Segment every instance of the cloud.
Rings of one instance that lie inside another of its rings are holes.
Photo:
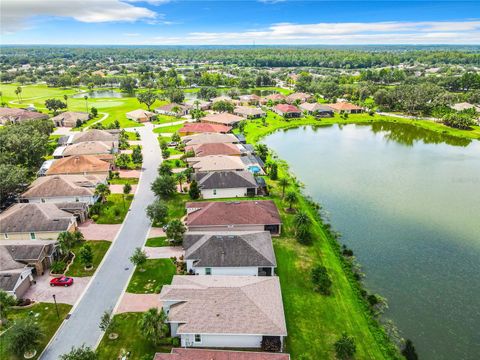
[[[125,2],[136,3],[146,3],[157,6],[160,5],[170,2],[170,0],[124,0]]]
[[[118,0],[1,0],[1,29],[3,33],[9,33],[18,31],[29,27],[32,19],[38,16],[69,17],[81,22],[91,23],[112,22],[118,21],[127,22],[132,22],[144,19],[154,20],[158,15],[153,11],[147,8],[133,5],[129,3]]]

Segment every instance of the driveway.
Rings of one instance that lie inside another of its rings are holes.
[[[124,185],[120,184],[111,184],[109,187],[110,190],[112,194],[123,194],[123,189]],[[138,185],[131,185],[131,190],[130,194],[134,194],[136,190],[137,186]]]
[[[122,224],[95,224],[92,220],[88,220],[79,226],[79,230],[81,231],[84,236],[86,240],[104,240],[113,241],[115,238]]]
[[[73,128],[65,127],[57,127],[52,134],[53,135],[60,135],[64,136],[65,135],[69,135],[77,133],[78,132],[72,131],[70,130]]]
[[[145,214],[146,207],[153,201],[154,195],[150,188],[150,184],[157,177],[157,169],[161,162],[161,154],[156,135],[152,131],[152,124],[148,124],[138,129],[142,139],[142,149],[144,161],[144,170],[138,186],[138,190],[122,227],[85,292],[74,308],[69,319],[65,320],[44,351],[40,358],[46,360],[57,360],[61,355],[69,352],[72,347],[79,347],[84,344],[93,348],[97,345],[103,334],[98,326],[99,320],[104,312],[115,307],[121,296],[134,270],[134,266],[129,259],[135,248],[143,246],[151,225]]]
[[[141,171],[139,170],[119,170],[119,177],[122,178],[139,178],[141,173]],[[153,180],[152,181],[153,183]]]
[[[163,237],[166,236],[165,233],[162,228],[156,227],[152,227],[149,232],[148,237],[149,238],[159,237]]]
[[[145,247],[144,249],[149,259],[156,259],[176,257],[177,259],[184,255],[184,251],[182,247],[178,246],[166,246],[164,247]]]
[[[115,310],[116,314],[120,313],[133,312],[144,312],[151,308],[159,308],[163,305],[159,298],[159,294],[140,294],[124,293],[120,302]]]
[[[36,284],[32,284],[28,291],[25,293],[24,297],[34,300],[37,302],[42,302],[53,303],[53,294],[57,295],[55,300],[59,303],[63,303],[73,305],[80,297],[91,279],[91,277],[84,277],[74,278],[74,284],[69,287],[51,287],[49,283],[53,277],[48,274],[43,274],[45,275],[35,277]]]

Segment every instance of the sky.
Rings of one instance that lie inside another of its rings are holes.
[[[0,44],[136,45],[267,45],[282,44],[303,45],[326,44],[330,45],[369,44],[480,44],[480,1],[322,1],[275,0],[221,1],[148,0],[0,0]]]

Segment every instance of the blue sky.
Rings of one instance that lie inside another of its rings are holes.
[[[382,1],[378,2],[358,1],[281,1],[277,0],[221,1],[128,0],[1,0],[1,44],[117,44],[156,45],[188,44],[201,45],[230,44],[235,45],[268,44],[480,44],[480,1],[459,2],[449,1]]]

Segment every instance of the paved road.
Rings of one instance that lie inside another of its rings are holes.
[[[152,131],[152,125],[147,123],[145,127],[138,128],[141,135],[143,147],[144,169],[134,200],[124,224],[112,245],[102,265],[98,270],[90,285],[68,319],[63,324],[41,356],[41,360],[57,360],[59,356],[70,351],[72,346],[78,347],[83,344],[94,347],[97,343],[101,335],[98,325],[103,312],[109,309],[113,309],[121,295],[133,270],[133,266],[129,260],[134,248],[143,245],[150,227],[150,222],[145,215],[145,209],[152,201],[154,196],[150,189],[150,185],[157,175],[157,169],[161,161],[161,154],[156,135]],[[62,301],[59,295],[58,301]]]

